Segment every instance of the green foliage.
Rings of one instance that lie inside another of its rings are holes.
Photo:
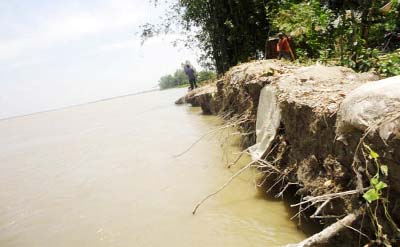
[[[213,57],[218,74],[226,71],[231,67],[241,62],[244,62],[257,57],[258,51],[263,51],[268,32],[268,24],[265,16],[264,1],[260,0],[179,0],[182,10],[182,16],[188,26],[192,25],[200,29],[196,36],[205,52],[205,56]]]
[[[301,1],[290,0],[292,1],[282,1],[281,4],[273,8],[269,7],[268,12],[275,13],[267,16],[272,19],[273,27],[274,32],[282,31],[292,36],[296,47],[296,52],[300,60],[304,62],[308,59],[316,59],[324,63],[330,60],[334,60],[338,61],[340,65],[349,67],[357,71],[364,72],[374,68],[384,76],[398,75],[400,70],[396,64],[399,60],[399,55],[391,55],[389,59],[380,60],[378,50],[373,48],[379,46],[383,41],[385,30],[393,30],[400,27],[399,12],[400,9],[398,1],[394,1],[392,8],[389,12],[383,12],[379,9],[388,1],[363,1],[351,2],[329,1],[329,5],[322,1],[312,0],[299,2]]]
[[[399,236],[400,230],[391,215],[388,207],[389,203],[389,192],[385,198],[382,194],[383,190],[389,186],[381,180],[380,176],[383,175],[385,179],[389,174],[388,166],[381,164],[379,160],[380,157],[378,153],[371,149],[368,145],[364,144],[364,147],[369,159],[373,161],[376,167],[376,172],[375,176],[370,179],[370,189],[364,193],[363,198],[368,202],[367,206],[368,212],[370,216],[372,225],[374,228],[376,237],[383,245],[388,247],[392,245],[390,238],[390,233],[394,236]],[[385,224],[382,224],[382,218],[378,216],[379,212],[378,210],[381,206],[383,209],[383,216],[386,220]]]
[[[177,69],[174,74],[166,75],[161,77],[159,81],[159,85],[161,90],[167,89],[170,88],[178,87],[187,85],[189,83],[188,78],[186,74],[183,69]],[[215,72],[207,70],[205,70],[197,73],[197,83],[201,83],[201,82],[216,78],[216,76]]]
[[[370,189],[366,192],[365,192],[363,196],[366,201],[367,199],[368,203],[370,203],[379,199],[380,199],[382,193],[381,191],[385,188],[387,188],[387,184],[381,181],[380,182],[377,178],[373,178],[370,181],[372,187],[374,187]]]
[[[200,47],[203,53],[201,57],[202,63],[206,67],[210,67],[210,57],[212,59],[214,67],[218,73],[222,73],[226,71],[231,67],[241,62],[245,62],[251,59],[258,58],[260,53],[264,50],[265,40],[267,39],[269,26],[265,11],[265,0],[175,0],[171,5],[171,11],[166,16],[161,27],[148,24],[142,25],[142,40],[151,37],[156,33],[163,33],[168,32],[171,27],[177,24],[182,28],[182,32],[188,36],[185,45],[189,47],[196,46]]]
[[[273,21],[273,26],[276,31],[281,31],[294,37],[295,45],[298,49],[298,54],[302,56],[318,58],[322,55],[326,55],[326,51],[330,48],[327,41],[330,35],[326,35],[333,17],[332,11],[321,6],[319,1],[313,0],[299,3],[287,4],[280,8]]]
[[[197,79],[199,83],[204,81],[216,79],[216,75],[215,72],[208,70],[202,70],[204,71],[200,71],[197,75]]]
[[[159,85],[161,90],[176,87],[182,85],[188,84],[189,82],[187,77],[185,73],[182,69],[177,69],[174,74],[170,75],[166,75],[160,78]]]
[[[352,68],[357,71],[367,71],[374,68],[384,76],[400,75],[400,70],[397,65],[399,60],[399,55],[392,55],[387,59],[381,59],[376,48],[383,43],[385,30],[395,31],[400,28],[400,6],[397,0],[392,1],[392,8],[388,11],[382,11],[382,7],[389,1],[385,0],[333,1],[310,0],[304,1],[292,0],[169,0],[171,9],[165,16],[161,25],[146,24],[142,26],[142,38],[146,39],[158,34],[170,32],[172,27],[179,26],[182,33],[186,35],[185,47],[199,47],[202,51],[200,62],[203,67],[215,69],[219,73],[223,73],[233,66],[250,60],[260,58],[265,48],[265,42],[270,35],[274,35],[281,31],[291,36],[297,56],[301,62],[305,62],[318,60],[324,63],[331,62]]]
[[[386,77],[400,75],[400,65],[399,67],[400,61],[400,54],[397,52],[384,56],[382,56],[377,63],[378,72],[382,75]]]
[[[368,145],[364,144],[364,146],[367,152],[368,152],[369,158],[373,160],[376,166],[377,170],[377,171],[374,177],[370,179],[370,184],[371,188],[366,192],[365,192],[363,196],[365,200],[369,203],[381,199],[382,191],[384,189],[388,187],[388,185],[384,182],[380,180],[380,175],[388,176],[388,167],[385,165],[380,164],[379,159],[379,154],[372,150]]]

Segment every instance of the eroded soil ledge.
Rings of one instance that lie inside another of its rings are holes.
[[[263,60],[244,64],[234,67],[220,79],[208,85],[192,91],[175,103],[189,103],[195,106],[200,106],[205,114],[214,114],[222,116],[226,120],[243,118],[238,127],[244,134],[242,142],[244,149],[253,146],[258,140],[256,122],[258,111],[261,89],[268,87],[279,111],[279,126],[267,149],[259,158],[264,162],[278,169],[279,174],[264,166],[266,176],[273,174],[266,181],[269,186],[274,185],[274,193],[294,193],[299,196],[299,204],[300,218],[317,221],[327,227],[349,215],[355,218],[347,227],[318,242],[303,243],[295,246],[320,246],[324,241],[327,246],[382,246],[387,245],[400,246],[398,229],[396,223],[400,223],[400,212],[397,207],[400,190],[400,142],[397,134],[383,141],[379,135],[371,131],[363,137],[367,130],[356,127],[340,139],[337,134],[338,111],[342,102],[350,92],[369,81],[380,80],[377,76],[371,73],[358,74],[350,69],[342,67],[329,67],[318,65],[307,67],[298,67],[294,65],[274,60]],[[387,165],[389,173],[387,177],[382,175],[378,178],[390,186],[380,191],[380,199],[369,203],[362,197],[371,186],[370,181],[378,171],[375,162],[369,159],[365,144],[380,155],[378,163]]]

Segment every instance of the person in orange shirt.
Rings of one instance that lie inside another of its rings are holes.
[[[290,48],[288,38],[282,33],[280,33],[278,34],[279,40],[277,44],[278,59],[285,58],[289,60],[293,60],[292,59],[290,52]]]

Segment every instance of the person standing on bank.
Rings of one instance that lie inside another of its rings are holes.
[[[290,60],[294,59],[292,53],[289,42],[287,36],[280,32],[278,35],[279,39],[278,43],[277,44],[278,59],[280,60],[282,57],[286,59]]]
[[[194,69],[188,64],[184,67],[185,72],[188,77],[190,85],[189,90],[194,90],[192,89],[197,88],[196,79],[196,74]]]

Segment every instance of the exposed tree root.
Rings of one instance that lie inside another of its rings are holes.
[[[245,150],[239,153],[238,157],[231,163],[228,165],[228,168],[230,168],[235,165],[236,165],[239,160],[241,159],[244,154],[249,154],[248,151],[248,149]]]
[[[252,166],[258,161],[252,161],[242,168],[227,180],[219,189],[203,198],[196,206],[193,211],[192,214],[195,215],[199,207],[207,200],[217,194],[230,184],[234,179]]]
[[[364,188],[366,189],[358,190],[353,190],[342,192],[329,194],[325,194],[320,196],[314,196],[316,197],[310,196],[304,197],[304,201],[301,202],[296,204],[291,205],[291,207],[295,207],[308,203],[312,203],[323,202],[327,200],[331,200],[335,198],[352,195],[357,194],[364,192],[370,188]]]
[[[209,135],[222,130],[233,127],[238,126],[239,124],[247,121],[247,118],[243,118],[242,116],[242,118],[222,126],[222,127],[217,128],[210,131],[204,134],[189,146],[187,149],[180,153],[176,155],[173,156],[176,158],[177,158],[185,154],[191,150],[195,145],[201,141],[201,140]]]
[[[281,172],[280,170],[275,167],[270,163],[269,163],[264,160],[258,159],[260,160],[256,160],[249,163],[238,171],[225,182],[219,189],[203,198],[196,206],[193,211],[192,214],[194,215],[197,211],[200,206],[207,200],[217,194],[225,188],[238,176],[251,167],[254,167],[260,169],[260,168],[267,169],[271,172],[269,173],[274,173],[281,174],[278,179],[277,183],[279,183],[285,177]],[[246,153],[247,152],[242,152],[242,155]]]
[[[319,215],[325,206],[327,206],[329,202],[333,199],[341,197],[348,196],[356,194],[361,193],[367,190],[368,188],[364,189],[347,191],[343,192],[328,194],[313,197],[311,196],[304,197],[304,202],[302,198],[300,203],[294,204],[290,206],[293,207],[299,207],[299,211],[291,218],[291,220],[297,217],[301,218],[301,214],[305,211],[318,203],[322,203],[318,207],[314,213],[310,218],[319,219],[334,218],[338,218],[342,216],[330,215]],[[303,205],[308,203],[310,204],[303,208]]]
[[[289,186],[293,185],[297,185],[297,186],[301,185],[298,183],[294,183],[290,182],[285,185],[285,186],[279,193],[275,195],[275,198],[278,198],[283,197],[283,196],[285,192],[289,187]]]
[[[329,242],[330,239],[344,229],[351,226],[358,218],[358,217],[362,215],[362,210],[356,210],[356,211],[350,214],[333,224],[326,228],[320,232],[306,239],[299,243],[286,245],[285,247],[310,247],[315,246]]]
[[[268,155],[250,165],[265,174],[262,181],[257,181],[258,188],[268,182],[267,193],[279,188],[276,197],[282,197],[291,185],[298,185],[299,189],[296,193],[301,196],[300,202],[292,206],[298,208],[299,222],[305,218],[339,221],[326,229],[299,244],[290,246],[311,246],[327,241],[334,235],[346,227],[355,231],[367,238],[370,244],[375,243],[363,232],[345,224],[347,220],[351,223],[358,217],[358,213],[346,214],[361,206],[369,205],[362,197],[366,191],[373,188],[371,181],[375,167],[371,166],[369,155],[363,148],[364,140],[382,152],[383,161],[387,167],[393,167],[390,163],[399,159],[398,152],[393,152],[389,145],[386,150],[382,144],[391,145],[392,139],[387,143],[376,139],[381,136],[379,131],[383,125],[400,121],[400,105],[390,105],[383,119],[379,119],[374,123],[366,123],[367,128],[361,126],[342,134],[338,130],[338,112],[340,105],[350,92],[370,79],[343,69],[326,70],[323,77],[319,76],[324,67],[297,68],[274,63],[259,64],[260,68],[256,63],[251,65],[241,65],[227,73],[217,86],[219,92],[212,97],[216,98],[214,113],[218,112],[222,119],[239,127],[239,131],[230,135],[241,135],[246,148],[255,142],[256,122],[253,118],[260,112],[256,109],[260,101],[260,91],[267,83],[277,91],[277,98],[281,115],[280,125],[275,136],[273,147],[266,151]],[[397,202],[389,201],[389,192],[393,192],[393,196],[397,196],[400,184],[390,182],[399,174],[396,166],[385,180],[389,185],[386,198],[382,193],[380,203],[385,207],[371,212],[364,217],[371,219],[371,223],[364,228],[368,234],[386,231],[389,237],[395,237],[392,232],[398,233],[394,220],[398,220],[399,216]],[[193,215],[200,205],[226,187],[242,171],[240,170],[215,192],[201,200],[194,210]],[[228,168],[240,163],[240,158],[250,150],[246,149],[231,161],[227,159]],[[177,157],[189,151],[199,140]],[[337,80],[342,80],[343,85],[337,86]],[[393,148],[398,149],[398,140]],[[363,238],[359,245],[366,243]],[[351,74],[353,79],[345,79]],[[391,212],[397,217],[392,219]],[[362,138],[356,140],[360,133]],[[217,129],[206,134],[214,133]],[[269,69],[273,72],[270,76]],[[377,237],[380,242],[382,238]]]
[[[318,217],[320,213],[323,209],[331,200],[332,199],[329,199],[327,200],[320,205],[317,209],[314,214],[310,216],[310,218],[314,218]]]

